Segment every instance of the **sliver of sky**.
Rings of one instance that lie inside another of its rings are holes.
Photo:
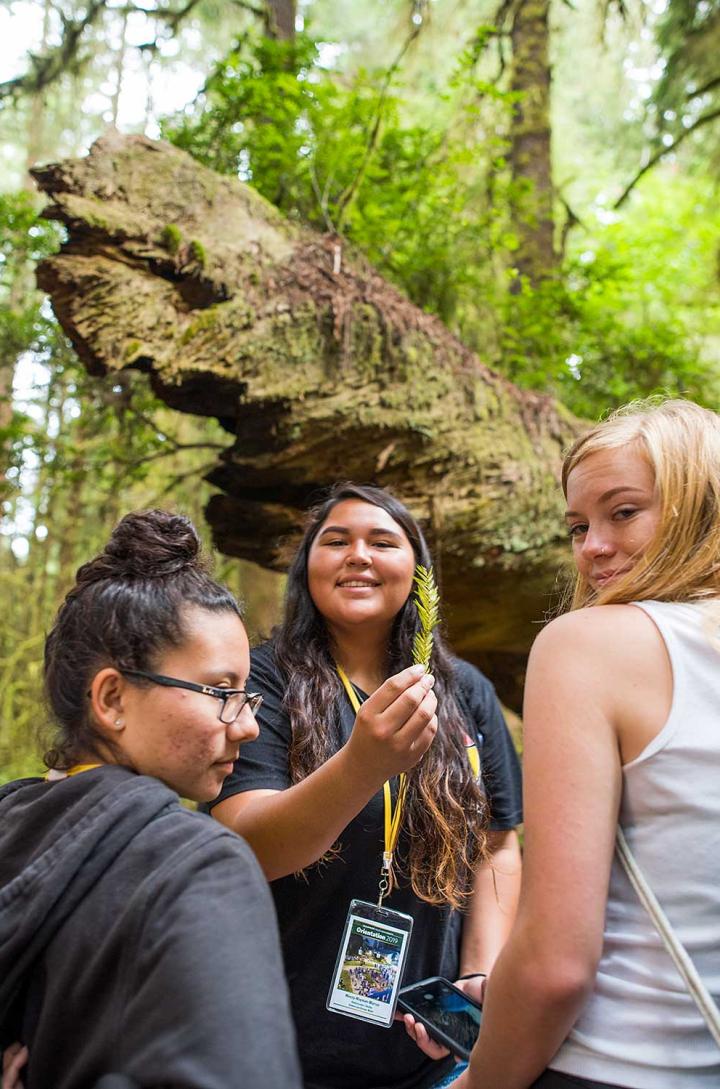
[[[154,62],[136,48],[156,36],[156,24],[149,18],[138,12],[128,19],[126,30],[126,48],[117,122],[119,128],[126,130],[142,129],[150,138],[159,136],[158,118],[181,108],[195,97],[204,82],[205,75],[200,66],[194,66],[177,59],[171,65]],[[28,52],[39,50],[42,37],[43,14],[39,4],[18,0],[9,7],[0,7],[0,41],[4,42],[0,56],[0,83],[23,73],[27,66]],[[83,102],[83,110],[98,117],[100,124],[112,121],[111,100],[116,88],[116,72],[112,71]],[[160,43],[160,56],[168,59],[176,55],[181,47],[176,37]],[[189,26],[182,30],[183,44],[197,45],[198,32]],[[110,48],[120,44],[109,40]]]

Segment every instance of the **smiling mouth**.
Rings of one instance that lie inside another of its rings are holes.
[[[597,584],[604,585],[609,582],[626,573],[632,568],[628,567],[625,567],[623,568],[601,573],[596,573],[591,576],[591,580]]]
[[[337,585],[342,588],[372,588],[380,585],[379,581],[373,580],[348,579],[344,580],[338,581]]]

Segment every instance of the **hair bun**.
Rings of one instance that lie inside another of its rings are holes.
[[[193,525],[187,517],[155,509],[127,514],[115,528],[105,549],[105,555],[114,562],[119,573],[137,577],[159,577],[173,573],[196,562],[200,547],[200,542]]]
[[[77,583],[86,583],[112,577],[146,579],[159,578],[173,574],[188,566],[202,567],[199,559],[200,541],[193,525],[187,517],[156,509],[129,513],[124,517],[115,528],[102,554],[80,568],[77,574]]]

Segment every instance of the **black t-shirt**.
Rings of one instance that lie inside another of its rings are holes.
[[[272,882],[306,1089],[428,1089],[453,1066],[453,1059],[435,1063],[422,1054],[399,1023],[388,1030],[326,1011],[325,1002],[351,898],[376,902],[383,845],[384,802],[380,790],[340,835],[340,856]],[[519,763],[491,683],[473,666],[456,659],[457,699],[472,739],[478,741],[483,781],[490,805],[492,830],[513,829],[522,819]],[[253,650],[247,688],[265,697],[258,715],[260,730],[258,739],[243,746],[241,755],[216,802],[238,793],[259,789],[287,789],[291,784],[287,763],[292,729],[282,705],[285,683],[276,663],[271,642]],[[417,898],[409,887],[401,885],[385,901],[386,906],[412,915],[414,924],[404,976],[406,984],[434,975],[457,979],[462,915],[446,907],[433,906]],[[338,726],[342,745],[352,732],[355,716],[348,700],[341,701]],[[402,832],[397,851],[405,855]]]

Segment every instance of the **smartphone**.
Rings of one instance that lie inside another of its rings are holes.
[[[463,1059],[468,1059],[479,1032],[482,1013],[482,1007],[449,981],[441,977],[431,977],[403,988],[398,995],[398,1006],[411,1014],[424,1025],[433,1039],[449,1048],[452,1053]]]
[[[408,915],[364,901],[353,900],[350,905],[343,932],[326,1004],[328,1011],[356,1018],[387,1029],[392,1025],[413,923],[412,918]]]

